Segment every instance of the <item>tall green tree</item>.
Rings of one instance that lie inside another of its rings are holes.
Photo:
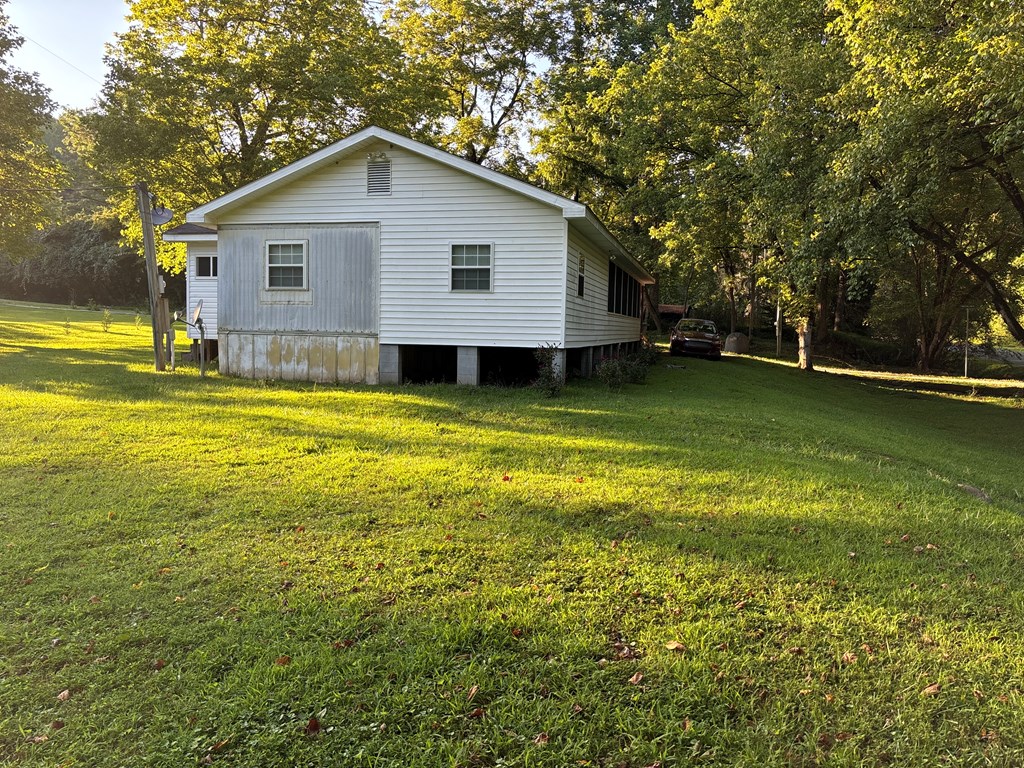
[[[111,182],[129,186],[135,179],[146,179],[165,205],[183,211],[251,181],[371,122],[392,128],[413,122],[414,87],[401,74],[401,53],[358,0],[295,0],[284,4],[275,0],[130,0],[129,30],[119,36],[106,60],[109,69],[97,112],[83,116],[79,146]],[[122,221],[135,221],[130,193],[118,197]],[[181,266],[177,251],[160,255],[166,266]],[[128,232],[138,242],[138,230]]]
[[[385,15],[390,34],[402,45],[411,75],[423,97],[423,122],[416,127],[420,138],[471,161],[505,167],[514,166],[521,158],[520,142],[524,137],[524,129],[538,105],[538,79],[541,69],[556,56],[561,38],[557,2],[550,0],[392,0]]]
[[[43,226],[56,195],[55,188],[63,182],[60,167],[49,152],[45,140],[45,132],[52,119],[50,113],[54,107],[47,90],[34,75],[10,66],[7,58],[23,43],[5,12],[7,0],[0,0],[0,200],[0,255],[15,259],[23,257],[33,248],[38,231]]]
[[[843,92],[844,105],[858,129],[836,162],[837,198],[843,204],[837,215],[852,214],[860,243],[876,245],[879,230],[886,234],[886,246],[908,256],[926,248],[936,262],[968,278],[985,296],[1016,340],[1024,342],[1021,308],[1021,255],[1024,250],[1024,79],[1024,11],[1015,3],[994,3],[976,0],[950,5],[911,0],[897,4],[873,4],[835,0],[840,13],[833,28],[847,46],[856,72]],[[957,307],[952,305],[942,312],[946,321]],[[923,350],[925,366],[933,361]]]

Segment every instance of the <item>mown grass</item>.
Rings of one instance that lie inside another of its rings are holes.
[[[596,383],[575,382],[553,401],[531,390],[437,387],[330,387],[198,377],[194,368],[152,373],[148,331],[120,315],[105,334],[97,316],[0,305],[0,761],[39,766],[607,766],[1018,765],[1024,762],[1024,471],[1024,415],[1019,394],[989,399],[896,388],[888,381],[811,374],[757,359],[662,360],[646,385],[609,392]]]

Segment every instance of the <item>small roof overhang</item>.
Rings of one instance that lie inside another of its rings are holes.
[[[213,228],[193,223],[186,222],[162,233],[162,240],[169,242],[216,242],[217,238],[217,231]]]

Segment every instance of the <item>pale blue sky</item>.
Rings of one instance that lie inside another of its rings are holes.
[[[9,61],[18,68],[39,73],[39,79],[51,90],[51,97],[64,107],[87,108],[93,105],[104,79],[104,44],[113,41],[115,33],[128,28],[124,18],[127,12],[125,0],[9,0],[6,9],[11,21],[26,41]]]

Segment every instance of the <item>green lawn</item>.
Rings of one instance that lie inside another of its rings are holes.
[[[149,328],[120,313],[104,333],[99,314],[1,304],[0,331],[0,763],[35,766],[597,766],[1017,766],[1024,762],[1024,382],[990,398],[934,392],[913,379],[807,375],[767,360],[728,358],[719,363],[663,357],[646,384],[611,393],[595,382],[573,382],[557,400],[526,390],[441,386],[333,387],[199,377],[193,366],[166,375],[152,372]]]

